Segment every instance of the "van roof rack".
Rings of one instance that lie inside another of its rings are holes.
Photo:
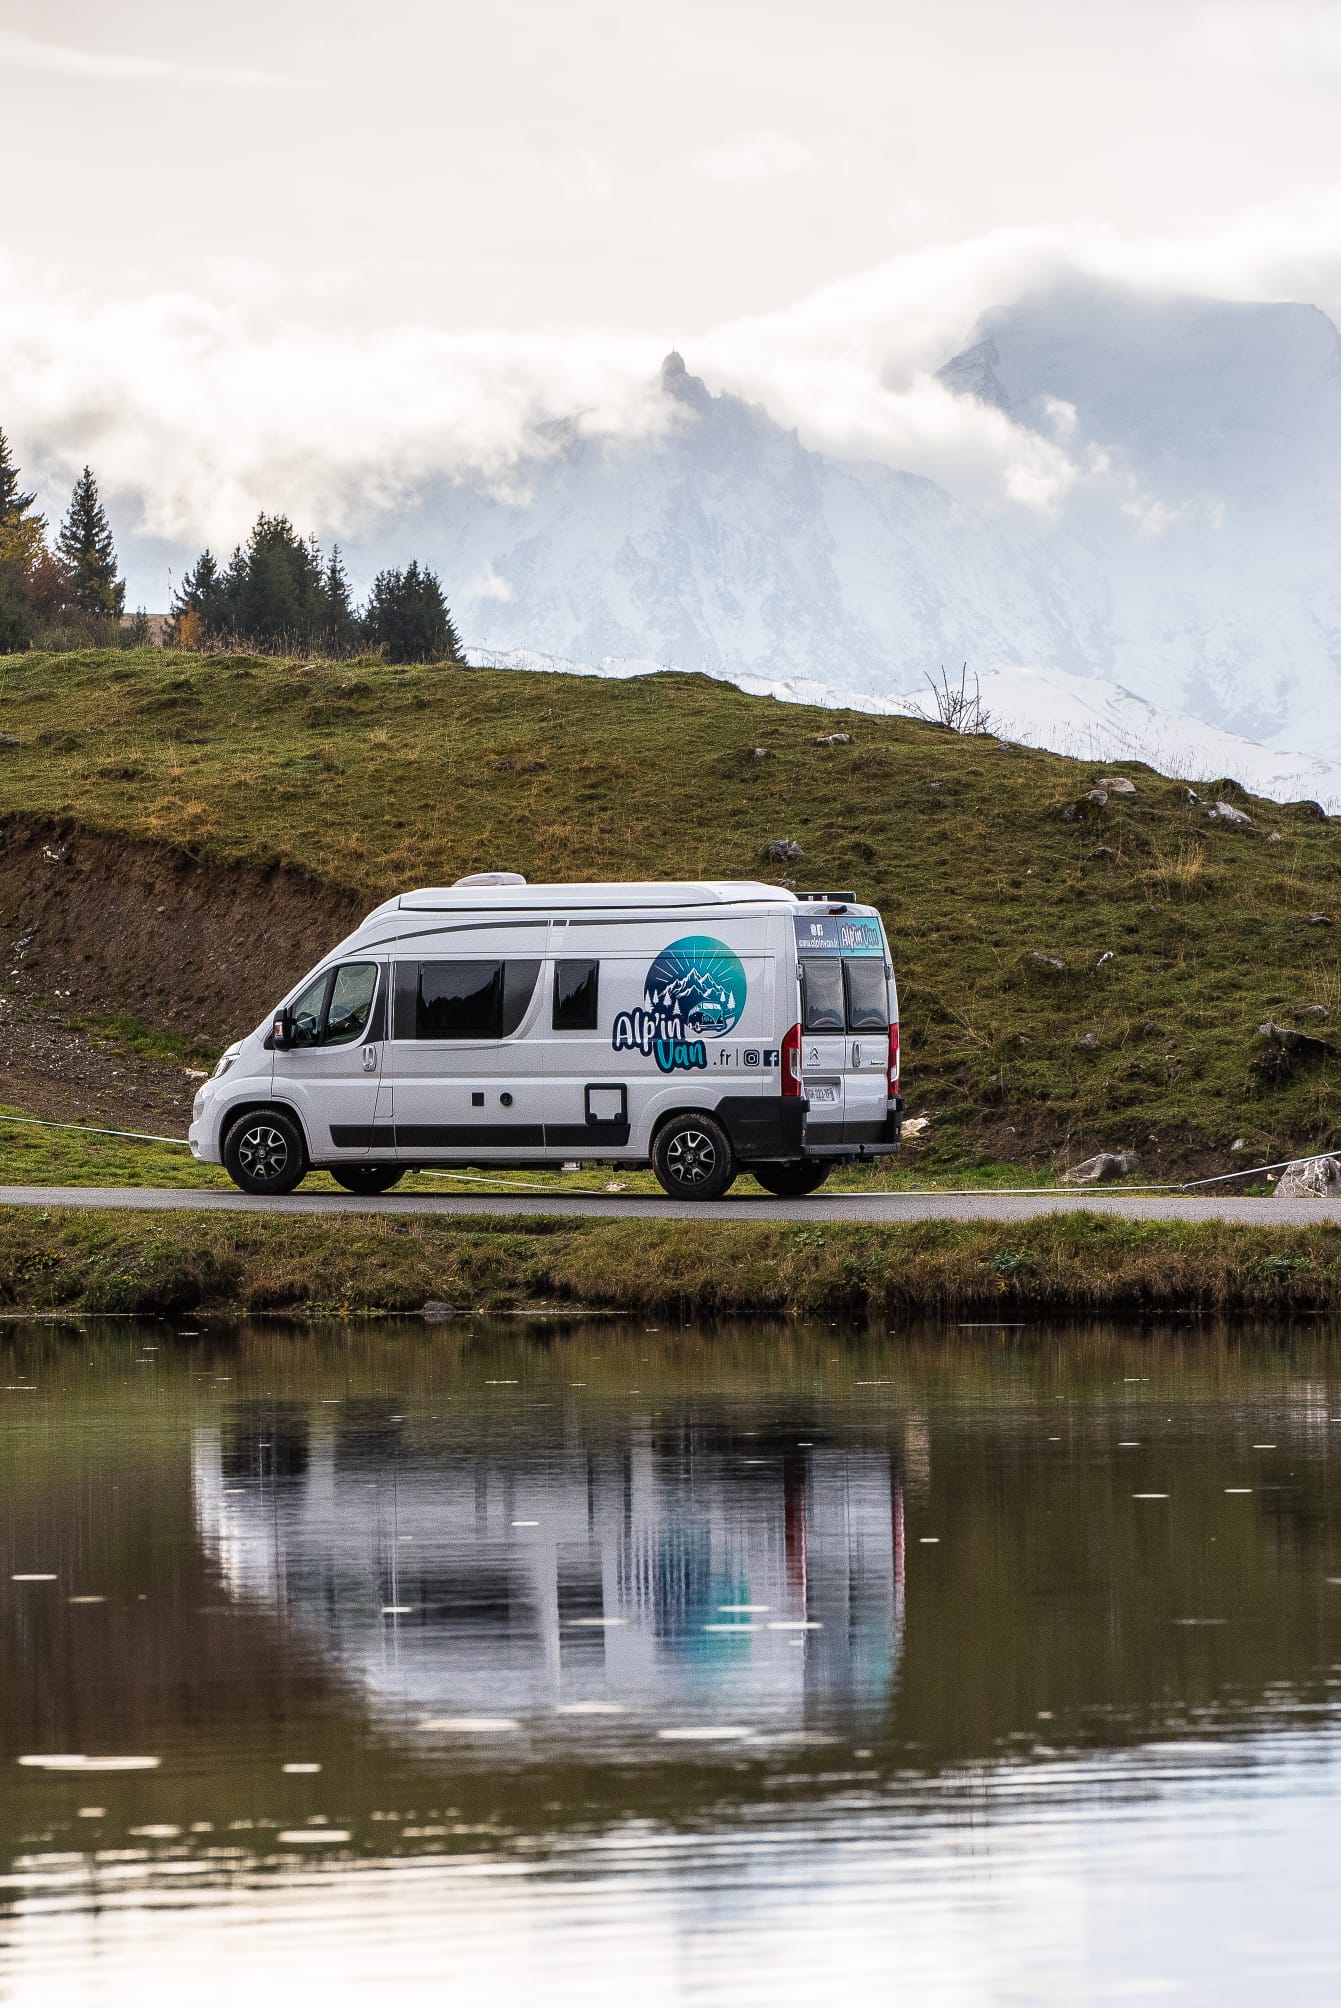
[[[812,891],[798,892],[796,896],[799,901],[824,902],[843,902],[855,904],[857,897],[855,891],[849,890],[837,891]]]

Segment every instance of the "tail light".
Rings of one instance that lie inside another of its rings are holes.
[[[784,1097],[800,1097],[803,1091],[802,1078],[801,1027],[799,1023],[788,1030],[783,1039],[781,1049],[781,1092]]]
[[[899,1090],[900,1056],[899,1025],[894,1021],[889,1028],[888,1083],[888,1091],[890,1098],[897,1097]]]

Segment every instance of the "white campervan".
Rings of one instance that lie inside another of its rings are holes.
[[[226,1051],[195,1103],[189,1143],[197,1159],[223,1164],[246,1192],[287,1193],[315,1166],[355,1193],[386,1192],[408,1169],[551,1167],[569,1159],[652,1167],[673,1197],[715,1199],[744,1167],[774,1194],[814,1191],[835,1162],[896,1150],[901,1122],[897,993],[881,917],[846,892],[801,895],[756,882],[531,885],[511,874],[482,874],[446,889],[417,890],[386,901],[324,959],[257,1030]]]

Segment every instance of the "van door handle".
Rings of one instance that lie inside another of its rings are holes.
[[[368,1044],[362,1050],[362,1062],[363,1070],[370,1073],[376,1071],[378,1063],[378,1050],[376,1045]]]
[[[854,1068],[860,1067],[861,1063],[861,1048],[859,1043],[854,1042],[852,1049],[852,1064]]]

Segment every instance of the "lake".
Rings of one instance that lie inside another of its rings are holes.
[[[0,2002],[28,2007],[268,2001],[521,2003],[1040,2002],[1336,2003],[1341,1979],[1341,1344],[1324,1329],[698,1328],[467,1323],[210,1329],[117,1323],[9,1326],[0,1340]]]

